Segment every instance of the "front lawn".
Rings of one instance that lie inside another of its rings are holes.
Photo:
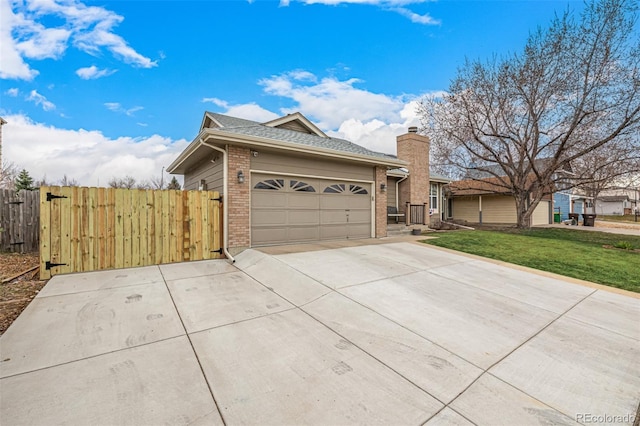
[[[550,228],[546,229],[487,231],[483,230],[438,232],[430,235],[438,238],[422,241],[425,243],[559,274],[636,292],[640,292],[640,237],[597,232]]]
[[[609,221],[618,222],[632,222],[640,224],[640,216],[638,219],[639,222],[636,222],[636,218],[635,215],[597,215],[597,220]]]

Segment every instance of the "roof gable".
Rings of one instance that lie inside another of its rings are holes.
[[[325,138],[329,137],[310,121],[300,113],[296,112],[262,124],[274,128],[280,128],[311,134]]]
[[[406,162],[399,160],[396,156],[373,151],[347,140],[328,136],[322,132],[298,112],[263,124],[258,122],[206,111],[203,118],[198,136],[179,156],[167,169],[171,173],[184,174],[186,168],[202,160],[210,150],[211,145],[207,148],[203,146],[206,141],[213,141],[240,145],[301,152],[351,161],[395,167],[404,166]],[[296,126],[302,126],[310,132],[287,128],[287,123]]]

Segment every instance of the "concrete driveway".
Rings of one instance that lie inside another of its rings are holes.
[[[254,249],[241,253],[233,266],[224,261],[207,261],[54,277],[0,340],[0,417],[2,424],[152,425],[261,424],[285,425],[314,424],[540,425],[593,423],[632,424],[640,399],[640,298],[545,276],[414,243],[405,242],[271,255]]]

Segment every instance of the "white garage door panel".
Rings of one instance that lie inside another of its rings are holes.
[[[321,196],[314,194],[303,193],[301,194],[287,194],[287,204],[289,208],[294,208],[318,209],[320,202],[319,201]]]
[[[346,215],[345,208],[341,210],[324,210],[320,211],[320,224],[324,225],[345,224],[346,222]]]
[[[278,225],[285,226],[287,222],[287,210],[283,209],[271,209],[267,210],[262,210],[254,211],[251,218],[252,226],[256,225],[273,226]]]
[[[319,229],[316,225],[309,227],[288,227],[288,233],[287,240],[282,242],[294,242],[315,241],[319,240]]]
[[[288,232],[287,228],[252,228],[252,238],[259,241],[263,241],[267,240],[272,241],[275,243],[282,242],[286,242],[288,237]]]
[[[254,191],[252,194],[252,201],[263,208],[273,207],[276,208],[280,207],[281,208],[286,207],[287,203],[287,194],[283,193],[279,193],[275,191]]]
[[[294,210],[288,212],[288,217],[287,223],[292,226],[299,225],[317,225],[319,221],[319,210],[304,211],[306,210]]]
[[[371,215],[370,211],[360,210],[350,210],[348,216],[348,221],[350,224],[355,223],[365,223],[370,224],[371,220]]]
[[[252,246],[353,238],[367,238],[371,236],[372,211],[371,184],[260,174],[253,173],[251,180],[251,234]]]
[[[338,225],[327,225],[320,227],[320,240],[328,240],[343,239],[348,230],[346,225],[336,224]]]

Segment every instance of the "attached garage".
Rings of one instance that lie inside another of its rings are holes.
[[[251,177],[251,245],[256,246],[275,244],[307,242],[340,239],[356,239],[373,237],[374,233],[372,222],[374,206],[370,183],[356,181],[323,179],[298,176],[253,173]]]
[[[214,189],[220,192],[223,208],[223,252],[228,258],[250,247],[335,240],[373,238],[385,236],[387,232],[387,171],[404,168],[406,182],[414,182],[410,187],[409,199],[425,203],[429,201],[428,172],[428,138],[417,134],[417,128],[397,138],[399,156],[407,159],[370,150],[346,140],[328,136],[301,114],[295,113],[263,123],[206,111],[198,135],[167,169],[171,173],[184,175],[184,189]]]

